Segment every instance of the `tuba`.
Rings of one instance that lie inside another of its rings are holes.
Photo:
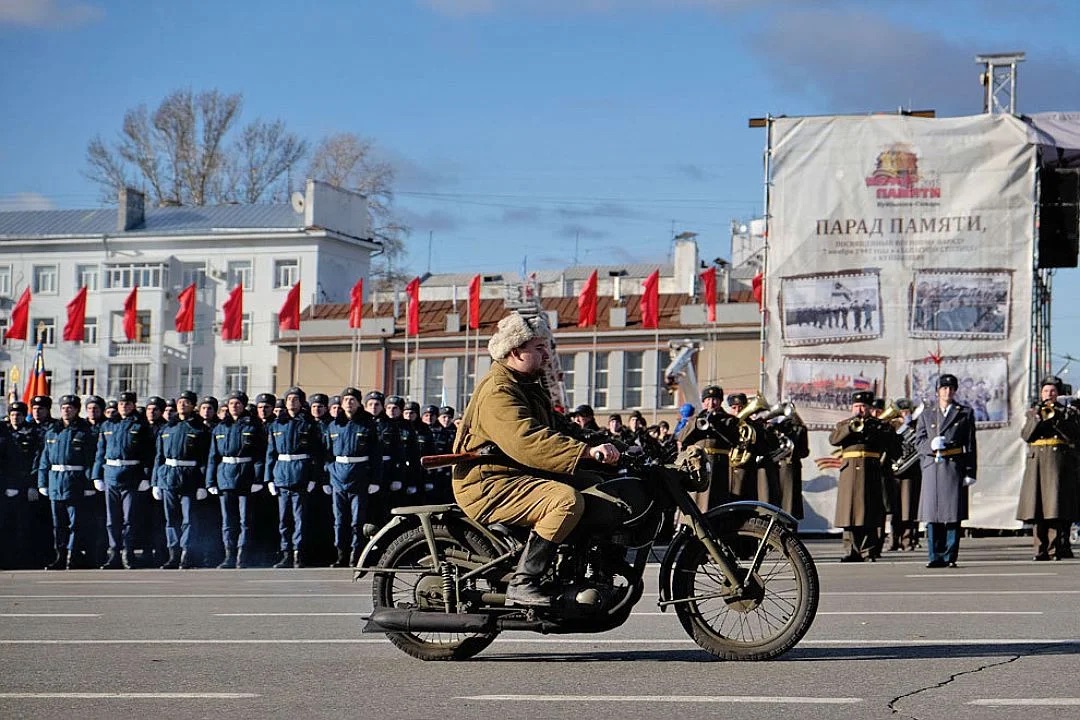
[[[749,418],[759,412],[770,409],[767,399],[758,393],[749,404],[736,415],[739,420],[738,435],[738,444],[731,449],[729,456],[731,465],[736,466],[744,466],[752,460],[755,454],[752,450],[753,446],[757,444],[760,438],[758,429],[755,425],[756,421],[751,422]]]

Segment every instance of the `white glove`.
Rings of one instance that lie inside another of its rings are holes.
[[[432,491],[434,488],[434,484],[432,483],[425,483],[424,486],[425,491]]]
[[[278,494],[277,488],[273,482],[271,482],[267,485],[269,493],[273,496],[277,496]]]
[[[406,495],[411,495],[416,494],[417,490],[418,489],[414,486],[408,486],[406,489]]]
[[[202,500],[208,497],[208,494],[205,488],[197,488],[195,496],[197,500]]]
[[[212,486],[207,489],[208,493],[215,496],[219,495],[219,488],[216,486]]]
[[[94,495],[97,491],[93,489],[87,489],[83,491],[84,498],[85,497],[90,497]]]
[[[105,484],[103,480],[94,480],[93,483],[95,489],[100,492],[105,492]]]
[[[370,495],[375,494],[379,492],[381,488],[378,484],[369,484],[368,489],[368,494]]]
[[[973,477],[965,477],[962,484],[966,487],[969,487],[975,484],[977,480]]]
[[[307,490],[309,493],[314,491],[316,486],[316,482],[314,481],[309,481],[307,485]]]
[[[27,488],[27,500],[31,502],[37,501],[39,496],[35,488]]]
[[[332,495],[333,491],[332,487],[328,484],[322,486],[322,491],[327,495]]]
[[[946,445],[946,441],[944,437],[939,435],[932,438],[931,443],[931,449],[935,451],[939,451],[945,449]]]
[[[162,494],[161,488],[157,487],[153,487],[151,491],[153,499],[158,501],[162,500],[163,495]]]
[[[251,493],[255,493],[259,492],[264,489],[264,484],[258,483],[253,483],[251,487]]]
[[[14,497],[18,495],[18,490],[13,488],[12,488],[5,490],[5,495],[8,497]]]
[[[138,486],[137,491],[144,492],[150,489],[150,485],[149,480],[143,479]]]
[[[48,489],[39,487],[38,492],[41,496],[48,497]]]
[[[390,485],[390,491],[395,492],[400,491],[402,487],[402,483],[399,481],[392,481]]]

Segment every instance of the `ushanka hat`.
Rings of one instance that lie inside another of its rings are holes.
[[[503,360],[512,350],[539,336],[533,324],[519,313],[515,312],[508,315],[498,322],[498,328],[489,341],[488,345],[489,353],[493,360]]]

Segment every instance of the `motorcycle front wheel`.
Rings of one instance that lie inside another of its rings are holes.
[[[376,573],[373,584],[373,604],[375,608],[383,607],[435,612],[445,612],[439,562],[431,556],[425,535],[421,528],[415,528],[403,534],[391,543],[385,552],[383,563],[385,567],[418,569],[424,572],[390,573]],[[470,658],[488,647],[499,633],[476,634],[453,632],[387,632],[387,636],[391,643],[411,656],[423,660],[460,660]],[[441,558],[450,549],[491,558],[496,556],[488,541],[473,530],[436,525],[433,527],[435,543]],[[490,590],[483,579],[469,580],[475,590]]]
[[[685,601],[674,605],[677,616],[688,634],[702,648],[720,659],[733,660],[765,660],[777,657],[794,647],[810,628],[816,614],[820,592],[817,572],[808,550],[794,534],[776,526],[766,541],[761,562],[757,570],[750,573],[751,562],[768,528],[768,521],[752,517],[736,530],[721,535],[720,539],[738,556],[740,571],[745,577],[743,592],[733,595],[725,590],[724,577],[701,543],[695,542],[686,547],[676,560],[672,584],[672,599]]]

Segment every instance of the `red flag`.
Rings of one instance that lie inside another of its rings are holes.
[[[759,310],[761,310],[763,306],[763,274],[759,271],[752,279],[752,294],[759,306]]]
[[[363,278],[360,278],[353,287],[350,294],[349,328],[357,329],[362,327],[363,295]]]
[[[138,286],[135,285],[125,300],[124,305],[123,327],[126,338],[129,342],[136,340],[138,335],[137,320],[137,292]]]
[[[28,286],[23,292],[11,311],[10,319],[10,323],[5,335],[5,341],[9,339],[16,339],[27,340],[29,313],[29,307],[31,299],[31,292]]]
[[[221,340],[242,340],[243,292],[242,285],[237,285],[230,293],[223,306],[223,319],[221,329]]]
[[[64,327],[62,337],[63,341],[81,342],[84,338],[85,330],[85,320],[87,293],[85,285],[66,306],[67,316],[67,321]]]
[[[175,317],[175,330],[179,333],[189,333],[194,332],[196,289],[195,283],[192,283],[181,291],[178,296],[178,300],[180,306]]]
[[[478,274],[472,278],[469,285],[468,308],[468,327],[471,329],[479,329],[480,298],[481,276]]]
[[[39,342],[37,346],[37,351],[34,362],[33,368],[27,380],[22,400],[25,404],[29,405],[34,397],[39,395],[48,396],[50,393],[50,389],[43,357],[43,345]]]
[[[578,313],[579,315],[577,327],[582,328],[591,326],[595,327],[597,318],[597,296],[598,274],[595,269],[589,276],[578,297]]]
[[[279,311],[278,322],[280,330],[290,330],[299,331],[300,327],[300,282],[297,282],[289,291],[283,305]]]
[[[419,335],[419,296],[420,278],[416,277],[406,285],[407,305],[407,328],[406,333],[410,335]]]
[[[654,329],[658,327],[659,313],[659,299],[658,295],[659,275],[659,270],[655,270],[643,283],[644,290],[641,300],[641,309],[642,327],[648,329]]]
[[[707,322],[716,322],[716,305],[717,301],[716,296],[716,267],[712,267],[700,274],[703,284],[704,296],[707,312]]]

